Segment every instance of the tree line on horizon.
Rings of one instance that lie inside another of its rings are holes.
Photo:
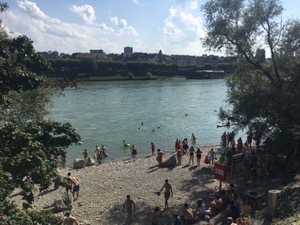
[[[225,75],[231,73],[236,68],[236,63],[205,64],[200,66],[179,66],[175,64],[170,65],[158,63],[144,62],[122,62],[118,61],[106,62],[101,60],[85,59],[52,59],[47,61],[51,64],[51,69],[40,71],[46,76],[54,78],[62,78],[75,79],[83,76],[88,77],[104,77],[119,76],[125,79],[133,76],[138,78],[138,77],[150,79],[157,77],[167,77],[182,76],[188,78],[200,79],[209,78],[224,78]],[[198,71],[224,71],[224,75],[211,75],[211,77],[204,76],[205,73],[202,73]],[[38,71],[41,68],[37,68]]]

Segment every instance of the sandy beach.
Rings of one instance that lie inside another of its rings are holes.
[[[122,210],[123,205],[126,195],[130,194],[132,199],[136,205],[136,212],[134,212],[131,224],[151,224],[148,213],[156,207],[164,208],[164,199],[163,194],[157,197],[156,193],[162,188],[166,178],[173,187],[174,195],[169,201],[169,208],[165,210],[159,224],[172,224],[172,217],[173,213],[182,213],[184,203],[188,203],[191,207],[196,208],[196,201],[200,198],[205,198],[210,196],[218,190],[219,186],[219,181],[214,179],[213,172],[213,168],[206,165],[203,161],[205,156],[211,147],[201,147],[202,155],[201,164],[200,168],[196,166],[196,158],[194,165],[188,164],[188,156],[183,156],[182,165],[171,168],[157,168],[156,156],[137,158],[136,162],[130,159],[115,162],[107,160],[104,164],[97,166],[92,166],[81,169],[75,170],[71,168],[61,169],[60,174],[65,177],[69,172],[80,180],[80,195],[77,201],[72,203],[73,207],[71,214],[76,217],[80,224],[86,225],[119,224],[126,224],[126,214]],[[62,186],[57,190],[49,191],[44,194],[37,195],[33,208],[46,208],[52,205],[54,200],[60,198],[66,190]],[[164,161],[174,154],[173,152],[165,152]],[[229,184],[223,183],[224,188]],[[63,217],[63,212],[59,214]],[[217,147],[213,146],[216,151]]]

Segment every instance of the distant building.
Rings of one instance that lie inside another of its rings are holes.
[[[104,54],[104,51],[102,49],[96,50],[98,49],[91,49],[90,52],[90,54]]]
[[[126,46],[128,47],[124,47],[124,57],[131,57],[133,53],[133,49],[134,48],[130,47]]]

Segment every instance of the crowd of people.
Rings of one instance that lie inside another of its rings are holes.
[[[223,190],[220,196],[216,195],[212,198],[202,198],[197,200],[195,208],[191,207],[189,203],[184,203],[182,211],[178,213],[173,213],[173,225],[182,225],[197,224],[201,221],[203,221],[205,225],[214,225],[210,218],[215,216],[221,212],[225,213],[226,217],[226,225],[250,225],[248,218],[241,211],[242,206],[245,206],[245,199],[240,199],[238,189],[234,184],[230,184],[229,189],[227,190]],[[165,212],[169,206],[168,201],[170,197],[173,197],[173,190],[171,185],[167,179],[160,190],[157,194],[160,195],[163,190],[164,190],[165,207],[162,211],[159,207],[155,207],[148,215],[152,225],[158,225],[161,221]],[[127,213],[128,225],[131,221],[132,217],[132,212],[135,211],[135,203],[128,194],[123,205],[123,211]],[[243,212],[247,212],[244,209]]]
[[[192,208],[190,203],[184,203],[182,212],[177,214],[173,214],[173,225],[193,224],[199,221],[205,221],[205,225],[213,225],[211,218],[222,212],[226,214],[226,225],[249,225],[246,215],[251,212],[252,208],[246,198],[240,196],[239,190],[234,184],[230,184],[229,190],[223,190],[219,193],[210,197],[206,197],[196,200],[196,208]],[[249,166],[245,173],[245,180],[251,179],[255,179],[259,176],[258,167],[260,162],[259,153],[260,140],[255,140],[256,150],[252,149],[253,138],[252,133],[248,135],[246,142],[243,143],[241,137],[235,143],[235,136],[234,132],[224,132],[221,138],[221,146],[216,153],[212,147],[206,156],[204,162],[212,166],[217,162],[226,165],[230,169],[231,158],[236,154],[248,152],[248,150],[252,152],[245,158],[245,162],[249,162],[249,165],[245,163],[245,166]],[[187,154],[188,160],[188,164],[193,165],[196,161],[196,166],[200,168],[200,165],[203,153],[199,147],[190,146],[186,137],[183,141],[176,139],[175,144],[176,165],[180,166],[182,162],[182,157]],[[157,206],[148,214],[152,225],[158,225],[161,218],[165,210],[169,209],[169,200],[173,195],[173,188],[167,179],[160,190],[157,194],[160,195],[164,190],[164,209],[162,210]],[[66,180],[66,193],[70,191],[73,195],[74,200],[77,200],[79,196],[80,182],[77,178],[68,173]],[[128,223],[130,223],[132,216],[132,212],[135,211],[135,204],[130,195],[127,195],[123,205],[123,211],[127,213]],[[102,164],[107,156],[105,145],[100,146],[96,146],[94,153],[98,165]],[[159,168],[162,165],[164,153],[158,148],[155,154],[155,145],[152,141],[150,148],[152,156],[156,156]],[[129,145],[124,139],[123,144],[131,150],[132,161],[137,160],[137,149],[135,145]],[[66,214],[66,221],[75,221],[72,223],[76,224],[75,219],[70,214]],[[89,157],[86,149],[85,148],[82,154],[85,160]],[[192,132],[191,141],[195,145],[196,136]],[[72,224],[67,222],[64,224]],[[216,158],[218,154],[219,159]]]

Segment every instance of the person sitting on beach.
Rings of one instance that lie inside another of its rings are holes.
[[[222,208],[224,209],[228,208],[228,207],[231,203],[234,198],[234,194],[229,190],[226,190],[222,189],[220,195],[222,196],[220,196],[222,200],[222,206],[223,204]]]
[[[238,207],[233,201],[227,210],[227,215],[232,218],[232,221],[236,221],[236,219],[240,217],[241,211],[239,207]]]
[[[135,204],[133,200],[131,198],[129,194],[128,196],[127,194],[126,199],[123,205],[123,213],[126,207],[126,212],[128,216],[128,223],[130,223],[132,214],[132,211],[135,211]]]
[[[234,223],[234,221],[232,217],[227,217],[226,221],[226,225],[236,225],[238,224]]]
[[[71,216],[71,214],[68,210],[65,214],[65,219],[64,217],[63,225],[72,225],[76,224],[74,225],[79,225],[79,223],[77,222],[75,217]]]
[[[213,224],[210,219],[211,219],[209,215],[206,215],[204,219],[205,221],[206,222],[202,225],[213,225]]]
[[[222,203],[222,199],[217,196],[215,196],[214,200],[213,198],[209,198],[210,201],[208,210],[205,212],[211,216],[215,216],[217,214],[221,211]]]
[[[164,184],[160,191],[159,192],[160,194],[162,190],[165,189],[164,195],[165,201],[165,209],[169,207],[168,202],[168,201],[171,195],[172,198],[173,196],[173,192],[171,184],[169,184],[168,179],[166,179]]]
[[[73,176],[68,176],[67,181],[68,181],[68,185],[72,186],[73,188],[72,192],[74,201],[78,199],[79,195],[80,188],[80,184],[79,179]],[[75,196],[75,192],[76,194],[76,199]]]
[[[151,225],[158,225],[159,223],[159,218],[162,214],[162,213],[159,207],[155,207],[154,210],[149,213],[150,218],[151,222]]]
[[[179,215],[175,213],[173,215],[174,220],[174,224],[172,225],[182,225],[182,221]]]
[[[197,202],[197,208],[195,212],[194,213],[195,219],[198,220],[203,220],[205,218],[206,212],[205,204],[202,199],[199,199]]]
[[[192,208],[190,207],[189,207],[188,203],[185,203],[184,206],[185,209],[184,209],[182,217],[182,220],[184,224],[191,224],[195,222],[195,220]]]

